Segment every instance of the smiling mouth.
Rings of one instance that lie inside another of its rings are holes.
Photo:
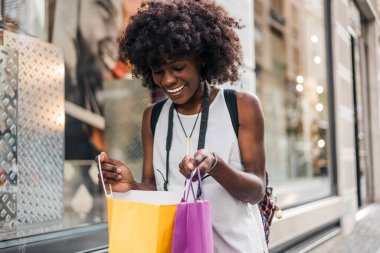
[[[180,93],[185,87],[187,85],[185,84],[181,86],[176,88],[170,89],[166,89],[167,92],[172,95]]]

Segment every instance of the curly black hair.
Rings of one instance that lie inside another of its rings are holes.
[[[157,87],[154,83],[150,69],[162,66],[167,59],[174,59],[192,55],[199,55],[202,64],[201,77],[211,84],[217,84],[229,81],[233,83],[239,79],[239,69],[242,64],[242,55],[240,42],[235,30],[242,28],[238,21],[228,15],[226,11],[212,0],[149,0],[142,3],[136,15],[132,16],[128,25],[118,40],[122,59],[132,64],[132,74],[137,78],[142,77],[144,85],[153,90]]]

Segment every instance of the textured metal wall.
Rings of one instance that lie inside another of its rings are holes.
[[[17,107],[17,145],[17,203],[17,234],[22,235],[40,233],[59,228],[63,221],[63,181],[64,143],[64,73],[63,56],[61,50],[54,46],[31,37],[0,30],[0,43],[11,52],[18,50],[18,91],[15,92],[18,96],[14,103]]]
[[[16,165],[17,153],[17,108],[18,58],[17,50],[11,50],[0,46],[0,232],[8,232],[15,231],[16,225],[16,197],[17,169]]]

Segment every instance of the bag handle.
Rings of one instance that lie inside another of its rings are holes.
[[[190,176],[189,179],[186,180],[186,184],[183,193],[183,198],[184,202],[188,202],[189,195],[190,191],[191,190],[193,197],[194,203],[196,199],[196,198],[192,184],[192,181],[195,174],[198,168],[198,166],[196,169],[192,171]]]
[[[197,166],[195,170],[193,170],[189,178],[190,179],[187,179],[185,187],[183,193],[183,200],[186,202],[188,202],[190,191],[192,192],[194,202],[196,202],[196,198],[194,190],[192,183],[192,181],[195,175],[197,174],[199,185],[201,192],[202,200],[205,201],[203,192],[202,183],[202,179],[199,166]]]
[[[101,167],[101,164],[99,156],[98,157],[98,167],[97,165],[101,179],[101,183],[104,191],[104,193],[107,198],[111,197],[112,199],[113,195],[112,188],[110,184],[109,186],[110,190],[110,194],[107,193],[106,187],[104,181],[103,175]]]

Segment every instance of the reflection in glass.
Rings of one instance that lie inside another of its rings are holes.
[[[326,65],[324,61],[326,53],[325,48],[324,1],[320,0],[315,1],[305,0],[275,1],[255,0],[255,24],[256,34],[260,34],[255,44],[257,77],[257,93],[262,102],[266,123],[266,143],[267,165],[270,183],[274,186],[278,198],[279,204],[283,207],[291,206],[327,196],[331,193],[330,180],[331,176],[328,164],[328,123]],[[302,22],[299,20],[302,12]]]
[[[64,227],[68,228],[97,223],[106,221],[106,211],[105,198],[101,188],[98,183],[98,170],[95,162],[89,161],[72,160],[65,162],[64,177]]]
[[[63,202],[59,199],[60,208],[64,207],[63,217],[64,222],[63,226],[54,226],[48,231],[53,231],[106,222],[107,215],[104,195],[98,183],[98,171],[93,159],[102,150],[107,150],[115,159],[126,160],[140,170],[142,161],[142,150],[140,140],[140,129],[142,110],[150,101],[150,94],[139,83],[133,84],[128,81],[131,75],[129,67],[121,61],[116,42],[118,35],[136,10],[142,0],[53,1],[37,0],[1,0],[1,21],[6,29],[32,37],[36,37],[41,41],[47,41],[60,49],[58,53],[63,53],[65,66],[55,70],[55,63],[34,47],[28,48],[40,56],[27,59],[47,70],[53,71],[62,79],[64,74],[65,85],[63,93],[63,83],[59,83],[61,89],[56,89],[61,95],[65,94],[66,106],[70,101],[71,110],[55,114],[46,125],[55,130],[59,124],[61,132],[65,125],[65,157],[64,172],[59,178],[64,177],[64,185],[52,184],[52,191],[63,191]],[[104,129],[91,123],[103,119],[105,115],[113,124],[108,123],[106,137],[109,143],[105,144]],[[43,209],[45,204],[37,203],[44,211],[33,215],[43,220],[44,212],[49,212],[48,208]],[[49,101],[56,102],[55,97],[50,94],[37,101]],[[0,189],[5,183],[5,175],[2,171],[3,165],[0,169]],[[46,162],[46,170],[54,174],[53,179],[59,177]],[[57,146],[46,146],[35,143],[51,151],[57,151]],[[31,111],[30,115],[34,115],[34,109],[40,109],[29,104],[26,108]],[[59,156],[50,156],[51,152],[46,152],[46,161]],[[44,233],[39,223],[38,231],[34,231],[33,234]],[[32,210],[17,207],[21,213]],[[15,139],[3,137],[13,145]],[[5,231],[0,218],[0,233]],[[14,196],[8,197],[6,204],[14,200]],[[37,131],[29,125],[27,131]],[[13,214],[6,219],[17,219]],[[49,107],[46,112],[51,112],[55,109]],[[140,176],[141,170],[133,172]],[[50,91],[47,86],[41,91]],[[5,209],[0,204],[0,213]],[[45,52],[49,56],[55,52]],[[40,118],[47,120],[46,114]],[[7,238],[15,237],[7,233]],[[114,102],[123,103],[120,107]],[[28,62],[27,66],[36,67]],[[33,198],[23,195],[28,200]],[[97,120],[87,119],[91,116]],[[3,147],[0,142],[0,152]],[[40,60],[44,64],[37,64]],[[40,184],[37,189],[42,189]]]

